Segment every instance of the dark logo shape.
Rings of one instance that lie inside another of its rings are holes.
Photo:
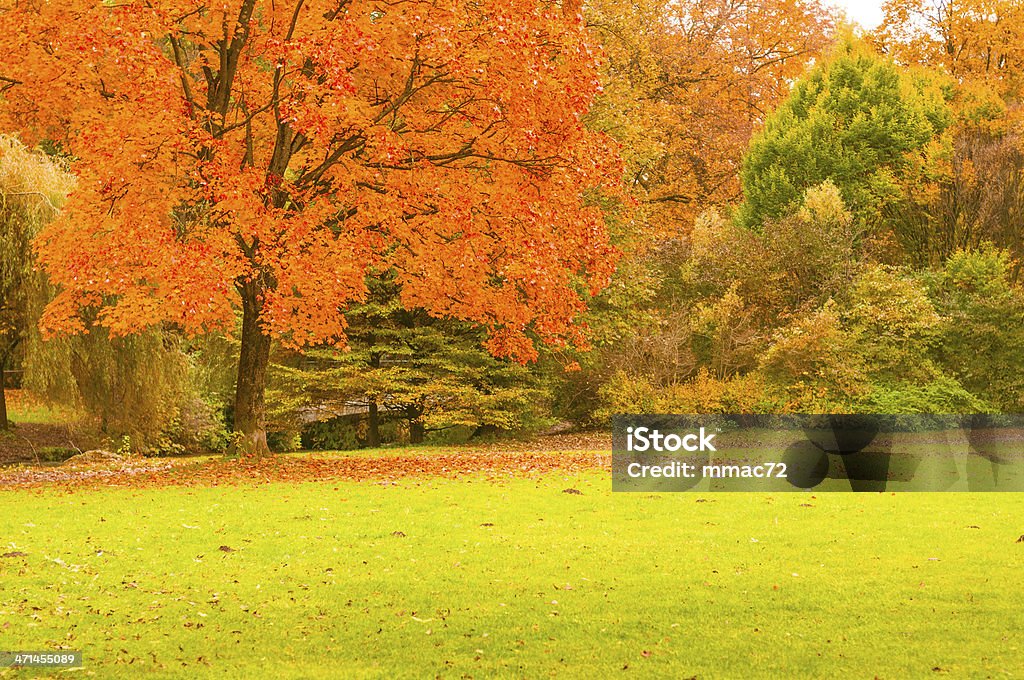
[[[882,427],[878,416],[869,414],[829,414],[809,416],[801,428],[813,448],[800,443],[787,448],[786,458],[796,475],[790,477],[790,483],[799,488],[811,488],[822,482],[828,475],[830,465],[827,454],[836,454],[842,457],[841,463],[853,491],[884,491],[888,480],[891,456],[888,447],[875,445],[871,450],[866,450],[876,439]]]
[[[847,455],[859,452],[874,441],[880,430],[879,417],[871,415],[837,414],[809,416],[803,426],[803,430],[807,439],[824,452]]]
[[[811,489],[822,483],[828,477],[829,467],[829,460],[826,452],[811,441],[802,441],[791,444],[784,452],[783,461],[787,467],[787,480],[795,487],[802,489]]]

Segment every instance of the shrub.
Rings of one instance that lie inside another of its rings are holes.
[[[763,358],[760,369],[782,403],[780,410],[788,412],[826,413],[848,411],[856,399],[868,391],[866,367],[855,340],[842,325],[837,305],[830,300],[821,309],[797,318],[777,334],[772,345]]]
[[[1011,283],[1013,263],[1006,251],[989,246],[977,251],[960,251],[948,259],[943,271],[933,280],[932,297],[945,318],[934,354],[945,372],[957,378],[964,387],[1001,410],[1018,413],[1024,405],[1024,291]]]
[[[844,327],[855,341],[858,354],[862,357],[867,371],[883,381],[926,383],[939,375],[931,360],[931,350],[940,338],[942,320],[929,298],[923,284],[894,267],[875,265],[865,268],[855,280],[843,306],[842,317]]]
[[[873,386],[870,393],[858,406],[860,412],[884,414],[965,414],[984,413],[991,410],[991,406],[968,391],[954,378],[943,376],[923,385],[905,384]]]

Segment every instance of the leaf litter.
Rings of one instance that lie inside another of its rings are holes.
[[[611,454],[592,451],[542,451],[465,449],[457,451],[434,453],[413,453],[367,457],[308,454],[281,454],[257,459],[241,458],[221,458],[197,462],[186,459],[128,459],[71,466],[50,467],[25,466],[0,471],[0,489],[35,488],[55,488],[69,491],[91,488],[240,485],[279,482],[345,481],[391,483],[404,479],[425,478],[457,479],[468,476],[482,476],[491,479],[538,476],[553,472],[574,473],[595,470],[610,470]],[[574,489],[565,493],[580,493]]]

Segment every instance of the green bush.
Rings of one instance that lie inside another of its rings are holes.
[[[351,415],[337,417],[307,424],[302,427],[300,440],[302,448],[310,450],[338,451],[355,450],[366,446],[367,423],[365,416]],[[403,441],[407,435],[398,421],[382,420],[379,428],[382,445]]]
[[[301,437],[302,448],[310,450],[353,450],[361,447],[357,431],[357,425],[351,417],[338,417],[327,420],[310,423],[302,428]]]
[[[268,446],[271,451],[280,453],[297,451],[302,449],[301,433],[292,430],[286,431],[267,431],[267,442]]]
[[[940,338],[935,350],[936,360],[948,374],[956,377],[964,387],[1001,410],[1018,413],[1024,406],[1024,291],[1012,283],[1013,262],[1006,251],[988,246],[978,251],[960,251],[949,258],[943,271],[933,277],[931,294],[944,318]]]
[[[81,452],[77,450],[64,447],[50,446],[44,446],[35,451],[35,456],[39,461],[53,463],[64,461]]]
[[[875,385],[867,398],[859,404],[859,411],[868,413],[891,414],[962,414],[983,413],[991,411],[991,406],[965,389],[956,379],[944,376],[923,385],[911,384],[883,385]]]

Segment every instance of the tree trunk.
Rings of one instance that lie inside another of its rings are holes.
[[[376,395],[368,398],[368,423],[367,446],[373,448],[379,447],[381,443],[380,432],[380,425],[379,406]],[[379,370],[381,361],[381,354],[377,352],[371,352],[369,360],[369,364],[372,370]],[[373,346],[376,342],[374,334],[371,332],[368,337],[370,345]]]
[[[9,428],[9,424],[6,398],[5,387],[5,376],[4,365],[2,361],[0,361],[0,431],[5,431]]]
[[[423,422],[418,417],[417,419],[410,420],[409,428],[410,444],[419,444],[423,443],[425,435],[425,428]]]
[[[15,349],[21,342],[21,337],[16,337],[8,346],[2,355],[0,353],[0,431],[7,431],[10,427],[10,422],[8,418],[8,414],[6,397],[5,370],[6,364],[8,360],[12,355]]]
[[[240,287],[243,305],[243,318],[234,410],[234,428],[236,438],[231,451],[240,455],[259,456],[269,454],[266,435],[265,406],[265,393],[271,341],[259,326],[261,304],[258,298],[257,285],[253,282],[247,282]]]
[[[378,402],[374,399],[370,399],[368,409],[368,419],[367,446],[371,448],[378,448],[381,444],[380,432],[379,427],[380,423]]]

